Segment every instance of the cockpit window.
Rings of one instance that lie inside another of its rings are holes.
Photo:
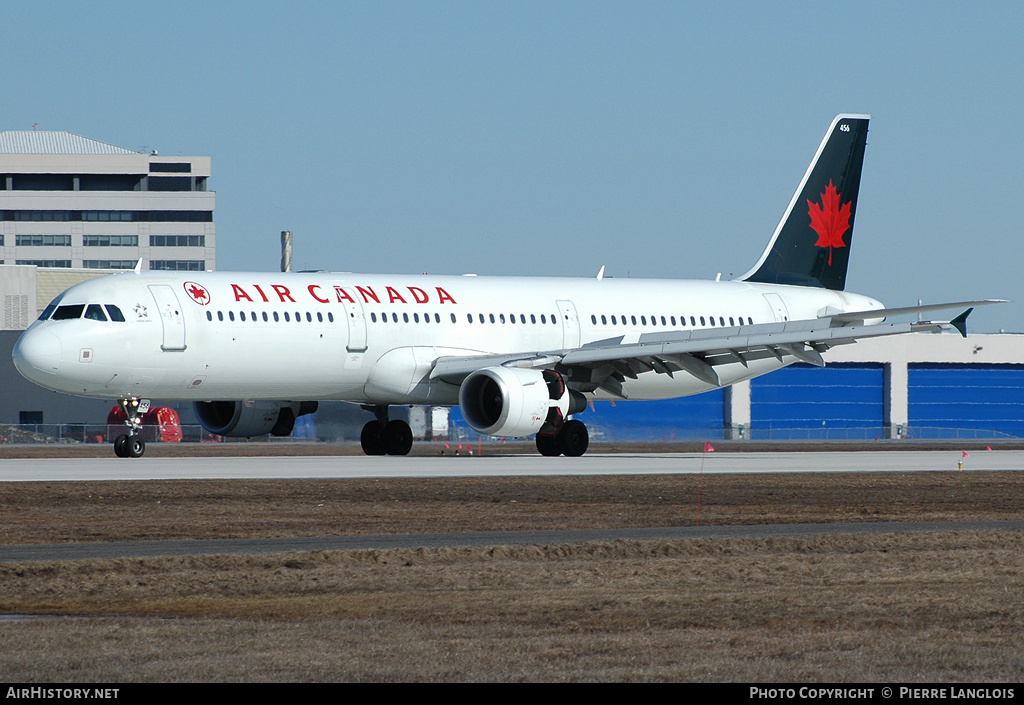
[[[50,302],[40,315],[38,320],[43,321],[48,320],[54,311],[55,311],[63,297],[63,292]]]
[[[109,314],[111,321],[120,322],[125,322],[125,318],[119,308],[114,305],[108,304],[104,306]]]
[[[97,304],[91,304],[87,307],[84,318],[88,319],[107,322],[107,318],[101,306]]]
[[[52,316],[52,320],[68,320],[81,318],[83,312],[85,308],[85,304],[73,304],[71,305],[59,306],[53,314]]]

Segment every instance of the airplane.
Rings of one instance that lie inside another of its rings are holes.
[[[575,417],[594,399],[659,399],[681,397],[731,385],[800,361],[821,366],[829,348],[871,337],[955,329],[966,337],[966,319],[975,306],[1000,301],[993,299],[887,309],[874,298],[844,291],[870,116],[841,113],[832,122],[761,257],[746,274],[732,281],[650,280],[606,277],[578,278],[393,275],[337,273],[141,272],[141,260],[134,272],[106,276],[75,285],[53,300],[17,341],[12,358],[21,375],[47,388],[75,395],[117,400],[125,412],[127,429],[112,442],[117,457],[141,457],[145,450],[138,420],[153,400],[192,401],[201,425],[215,435],[244,437],[291,434],[296,418],[315,411],[320,400],[339,400],[359,404],[376,416],[362,428],[361,445],[367,455],[407,455],[414,441],[409,424],[388,418],[390,405],[458,405],[467,424],[483,436],[534,437],[539,454],[581,457],[590,445],[586,426]],[[889,317],[969,307],[951,321],[886,322]]]

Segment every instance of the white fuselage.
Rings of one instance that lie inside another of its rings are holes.
[[[98,278],[72,287],[55,302],[59,306],[99,304],[102,316],[39,320],[22,335],[13,354],[20,372],[42,386],[76,395],[113,399],[137,397],[167,400],[337,400],[373,404],[427,403],[446,405],[458,404],[458,385],[428,378],[434,362],[439,357],[571,350],[610,338],[633,344],[643,335],[817,318],[824,313],[882,308],[878,301],[859,295],[824,289],[735,282],[507,277],[199,272],[126,274]],[[630,399],[668,398],[695,394],[713,387],[688,374],[667,375],[650,372],[625,381],[622,389]],[[718,366],[722,386],[769,372],[796,360],[790,357]],[[109,306],[117,306],[125,321],[110,320]]]

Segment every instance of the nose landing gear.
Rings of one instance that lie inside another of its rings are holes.
[[[126,417],[125,424],[130,432],[116,436],[113,443],[115,455],[122,458],[126,457],[137,458],[142,456],[145,452],[146,444],[140,433],[141,426],[140,419],[150,408],[150,400],[132,397],[119,400],[119,404],[124,412]]]

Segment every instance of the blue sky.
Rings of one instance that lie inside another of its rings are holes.
[[[979,310],[972,319],[976,331],[1024,331],[1022,170],[1024,3],[366,2],[61,2],[6,0],[0,7],[1,129],[65,130],[133,149],[212,157],[219,270],[277,270],[281,229],[295,231],[297,269],[593,276],[603,264],[613,276],[705,278],[743,274],[760,255],[829,123],[837,112],[870,112],[872,118],[847,288],[895,305],[989,297],[1012,298],[1016,303]]]

